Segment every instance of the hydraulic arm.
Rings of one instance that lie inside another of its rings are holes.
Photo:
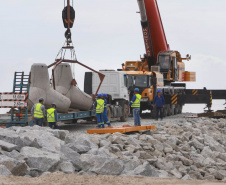
[[[139,6],[141,18],[141,22],[144,40],[145,44],[146,52],[146,57],[149,69],[152,68],[150,67],[157,64],[157,57],[160,51],[162,51],[169,50],[169,46],[167,42],[162,22],[160,14],[156,0],[137,0]]]

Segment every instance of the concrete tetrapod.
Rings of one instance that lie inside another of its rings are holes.
[[[50,81],[49,77],[48,68],[46,64],[43,64],[37,63],[32,65],[31,70],[31,82],[29,96],[29,109],[31,109],[34,104],[39,102],[38,101],[41,96],[45,99],[44,104],[46,108],[50,108],[52,103],[56,103],[58,112],[66,113],[67,112],[69,108],[71,103],[70,99],[58,92],[53,89],[50,85]]]
[[[54,72],[56,88],[56,92],[57,91],[66,96],[71,100],[71,108],[76,109],[82,110],[84,111],[89,110],[91,109],[93,104],[92,97],[79,89],[79,88],[75,86],[71,83],[73,79],[72,75],[71,66],[68,64],[61,64],[57,66]]]

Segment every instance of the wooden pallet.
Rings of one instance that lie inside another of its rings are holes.
[[[118,132],[121,133],[125,133],[141,131],[146,130],[152,130],[156,129],[156,126],[155,125],[145,126],[137,126],[123,125],[125,126],[117,127],[111,127],[95,129],[87,130],[87,133],[90,134],[99,134],[114,133]]]
[[[220,118],[224,116],[225,115],[221,112],[212,112],[208,113],[204,113],[198,114],[198,117],[202,117],[215,118]]]

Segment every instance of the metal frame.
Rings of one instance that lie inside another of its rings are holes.
[[[27,99],[28,101],[29,96],[30,82],[30,78],[31,74],[25,76],[28,76],[27,81],[28,79],[27,84],[24,84],[24,72],[19,72],[15,72],[14,77],[13,91],[14,93],[16,89],[17,88],[15,87],[20,88],[19,93],[23,93],[23,88],[26,88],[26,93],[28,94]],[[19,124],[24,125],[28,122],[28,107],[26,107],[26,109],[24,113],[22,111],[20,106],[18,109],[18,114],[24,114],[24,121],[23,119],[22,121],[20,116],[16,116],[18,120],[15,120],[15,114],[13,108],[11,110],[11,120],[9,124],[8,123],[7,127],[12,126]],[[18,85],[15,83],[19,82],[17,79],[18,73],[22,74],[21,75],[21,77],[20,84]]]
[[[54,66],[52,70],[52,74],[53,80],[52,78],[53,87],[54,91],[56,89],[55,84],[55,77],[54,72],[57,66],[62,63],[64,62],[67,63],[76,63],[94,72],[98,74],[100,79],[100,83],[96,92],[95,95],[96,96],[105,77],[105,75],[91,68],[76,60],[72,60],[60,59],[56,59],[56,62],[55,62],[48,66],[49,69],[50,67]]]
[[[63,114],[58,114],[58,120],[60,121],[64,121],[71,120],[76,119],[74,120],[85,118],[95,117],[96,113],[95,115],[95,110],[92,110],[88,111],[75,112]]]

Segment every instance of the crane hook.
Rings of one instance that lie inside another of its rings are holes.
[[[71,39],[72,33],[71,35],[71,30],[68,28],[65,33],[65,37],[67,40],[67,45],[68,45],[72,42]]]

